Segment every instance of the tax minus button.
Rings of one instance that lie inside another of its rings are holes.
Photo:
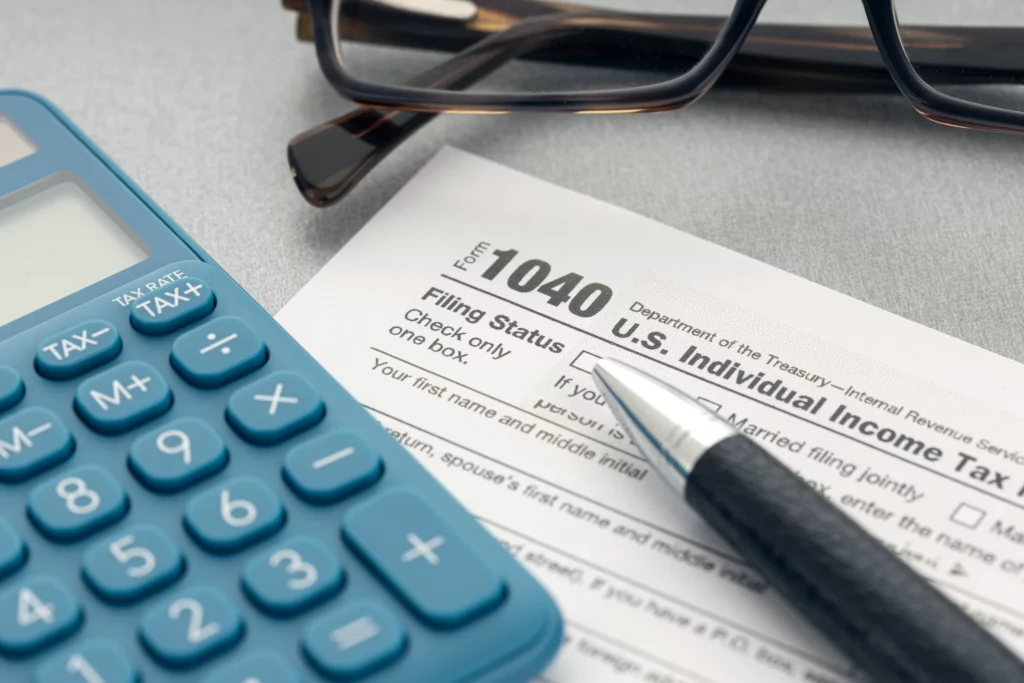
[[[68,329],[43,341],[36,350],[36,370],[44,377],[55,380],[65,380],[79,376],[116,358],[122,349],[120,334],[112,324],[101,320],[92,320]]]

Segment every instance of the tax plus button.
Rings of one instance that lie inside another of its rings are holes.
[[[171,283],[160,288],[133,304],[130,318],[132,326],[141,333],[148,335],[165,335],[206,316],[214,309],[216,302],[212,289],[203,281],[196,277]]]
[[[118,434],[128,431],[165,413],[171,407],[172,397],[166,380],[150,365],[137,361],[130,361],[116,366],[88,379],[79,386],[76,393],[75,406],[80,417],[94,430],[106,434]]]
[[[171,362],[176,371],[192,385],[203,388],[220,387],[254,371],[267,361],[267,348],[261,337],[246,323],[240,318],[228,316],[216,319],[184,334],[176,340],[172,348]]]
[[[504,597],[504,582],[442,518],[421,498],[410,491],[396,490],[376,497],[350,510],[344,519],[343,534],[346,540],[377,571],[420,617],[439,626],[452,627],[461,625],[495,607]]]
[[[325,410],[321,396],[310,383],[298,374],[291,372],[276,372],[244,387],[233,394],[228,403],[227,418],[232,427],[246,440],[254,444],[267,445],[278,443],[317,424],[323,417]]]
[[[36,350],[36,368],[40,375],[52,380],[64,380],[79,376],[113,359],[120,353],[122,346],[120,335],[111,323],[100,320],[92,320],[73,327],[43,341]]]

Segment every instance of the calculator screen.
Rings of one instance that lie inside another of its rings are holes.
[[[148,248],[71,173],[61,173],[29,187],[0,198],[0,326],[12,321],[145,260],[148,256]]]

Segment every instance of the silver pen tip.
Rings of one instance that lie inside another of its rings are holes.
[[[592,374],[613,413],[646,459],[674,488],[681,489],[687,477],[703,453],[720,441],[737,433],[731,425],[680,390],[647,373],[621,362],[610,359],[602,359],[595,364]]]

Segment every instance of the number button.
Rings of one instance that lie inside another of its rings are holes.
[[[186,507],[185,520],[186,528],[199,544],[209,550],[217,552],[235,552],[271,535],[281,527],[284,521],[284,510],[277,496],[260,480],[250,477],[242,477],[213,488],[191,500]]]
[[[406,641],[405,632],[395,616],[381,605],[371,601],[359,601],[314,622],[304,633],[302,644],[304,652],[314,666],[322,673],[329,677],[356,678],[395,661],[403,651]]]
[[[385,579],[423,619],[444,627],[458,626],[495,607],[504,597],[504,583],[442,519],[423,499],[409,491],[397,490],[376,497],[350,510],[344,519],[343,536]]]
[[[75,406],[80,417],[94,430],[106,434],[119,434],[130,430],[161,415],[171,408],[172,396],[166,381],[151,365],[137,361],[128,361],[88,379],[77,388]]]
[[[175,342],[172,349],[171,362],[176,371],[192,385],[203,388],[211,388],[223,386],[261,367],[267,361],[267,349],[261,337],[244,321],[236,317],[221,317],[179,337]]]
[[[207,423],[195,418],[184,418],[170,423],[140,438],[132,445],[128,461],[129,467],[139,480],[151,489],[163,492],[172,492],[182,490],[219,471],[227,464],[228,454],[223,440]]]
[[[312,538],[300,537],[291,540],[258,556],[248,564],[243,575],[243,587],[254,602],[268,612],[285,615],[295,614],[327,599],[341,588],[344,572],[340,563],[332,552],[321,542]]]
[[[143,644],[156,659],[166,665],[182,667],[194,665],[234,646],[241,638],[243,631],[243,621],[238,611],[219,590],[209,587],[195,587],[174,598],[157,605],[143,617],[140,632]]]
[[[162,530],[150,526],[140,526],[94,544],[86,553],[83,562],[83,575],[88,585],[104,599],[115,602],[132,602],[147,596],[171,584],[181,575],[184,565],[182,554]]]
[[[55,578],[47,576],[35,576],[0,594],[0,652],[8,655],[25,656],[53,643],[75,631],[82,621],[82,612],[79,604],[65,585]]]
[[[340,431],[331,433],[295,448],[287,456],[284,468],[284,479],[299,496],[312,503],[328,503],[333,502],[373,483],[380,477],[382,469],[381,458],[367,443],[351,432]]]
[[[41,408],[28,408],[0,421],[0,481],[14,482],[24,480],[69,458],[74,448],[74,442],[70,433],[61,421],[51,411]]]
[[[131,325],[139,332],[148,335],[162,335],[170,333],[211,313],[216,305],[215,297],[211,288],[203,281],[197,278],[188,279],[168,284],[156,290],[133,306],[130,316]]]
[[[0,412],[8,409],[20,402],[24,395],[25,391],[24,384],[19,374],[11,368],[6,366],[0,366]]]
[[[266,652],[258,652],[247,655],[240,660],[222,668],[204,680],[204,683],[299,683],[299,677],[291,667],[278,655]]]
[[[116,358],[122,350],[122,342],[119,333],[113,325],[101,320],[92,320],[67,330],[46,340],[39,345],[36,355],[36,370],[41,376],[54,380],[65,380],[79,376]]]
[[[275,444],[311,427],[322,419],[325,411],[323,403],[317,391],[302,377],[292,372],[277,372],[246,386],[233,394],[229,400],[227,415],[229,423],[243,438],[252,443],[263,445]]]
[[[137,683],[139,679],[138,671],[133,663],[119,646],[107,640],[93,640],[75,648],[70,652],[53,659],[44,665],[36,679],[37,683]]]
[[[107,471],[96,466],[84,466],[68,472],[36,487],[31,493],[28,511],[29,516],[42,533],[56,541],[70,541],[83,537],[113,523],[122,517],[127,511],[127,498],[121,486]]]
[[[5,519],[0,518],[0,579],[13,573],[22,566],[27,556],[27,552],[24,541]]]

